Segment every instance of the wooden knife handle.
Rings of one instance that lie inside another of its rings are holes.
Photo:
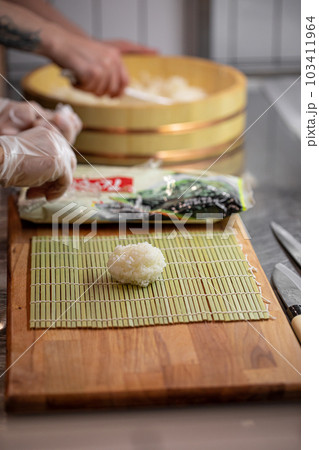
[[[291,325],[300,343],[301,343],[301,315],[297,315],[299,316],[295,316],[291,321]]]

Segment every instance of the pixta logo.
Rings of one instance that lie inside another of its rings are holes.
[[[59,231],[60,223],[62,226],[62,237],[66,240],[65,244],[68,245],[68,242],[72,242],[72,246],[79,249],[80,226],[83,224],[90,224],[90,231],[82,237],[85,244],[87,242],[97,234],[97,221],[94,217],[97,212],[95,209],[91,209],[73,202],[62,208],[52,215],[52,240],[58,241],[60,236]]]
[[[197,224],[206,224],[206,235],[207,239],[214,239],[214,225],[224,219],[223,213],[197,213],[194,218],[191,213],[187,213],[182,216],[178,216],[172,213],[168,213],[164,216],[161,214],[153,214],[151,221],[148,213],[120,213],[118,217],[119,231],[119,239],[126,240],[128,231],[132,234],[141,234],[146,235],[151,233],[153,239],[162,239],[163,233],[169,231],[169,236],[165,235],[165,239],[174,239],[179,232],[185,239],[193,239],[190,228],[186,228],[186,225]],[[251,239],[251,238],[244,224],[239,218],[239,214],[233,214],[227,218],[227,222],[223,228],[222,239],[228,239],[229,235],[234,233],[236,227],[246,241]],[[171,224],[169,229],[164,227]],[[171,225],[175,226],[171,231]],[[220,232],[220,227],[217,231]],[[134,227],[131,225],[136,224]]]

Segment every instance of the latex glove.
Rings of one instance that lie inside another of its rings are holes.
[[[15,135],[24,130],[40,125],[49,128],[53,126],[57,128],[71,144],[73,144],[77,135],[81,130],[82,126],[82,122],[69,105],[58,105],[55,111],[42,108],[37,102],[19,102],[6,99],[0,99],[0,135]]]
[[[32,127],[37,117],[37,113],[33,107],[26,102],[19,102],[1,98],[0,101],[0,134],[9,135],[14,135],[21,131]],[[33,102],[32,102],[34,106],[40,106]]]
[[[33,198],[45,196],[49,200],[53,200],[61,196],[72,182],[73,178],[73,172],[76,166],[76,159],[74,154],[67,142],[60,133],[48,129],[44,127],[36,127],[29,130],[25,131],[15,136],[4,136],[0,137],[0,146],[3,151],[3,161],[0,167],[0,181],[3,186],[7,186],[30,187],[27,193],[27,198]]]
[[[128,84],[129,78],[121,57],[121,52],[113,46],[87,37],[73,34],[64,29],[59,28],[55,29],[54,23],[49,25],[44,32],[49,33],[53,42],[48,48],[45,54],[60,66],[71,70],[78,81],[76,87],[86,91],[91,92],[99,96],[107,94],[113,97],[119,96]]]

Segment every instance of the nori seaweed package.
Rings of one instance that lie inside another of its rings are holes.
[[[220,175],[200,176],[194,176],[178,173],[164,176],[162,181],[151,188],[139,191],[136,195],[133,195],[124,199],[116,196],[116,200],[121,203],[130,204],[134,209],[147,212],[151,215],[156,214],[160,214],[168,216],[173,214],[178,217],[182,216],[188,213],[191,219],[196,219],[198,213],[221,214],[225,217],[229,216],[234,213],[238,213],[252,206],[253,202],[251,192],[244,188],[244,184],[242,179],[237,177]]]
[[[34,222],[41,223],[61,222],[66,220],[71,223],[83,220],[85,214],[86,222],[95,221],[100,223],[117,222],[123,218],[127,221],[145,218],[156,220],[159,215],[168,220],[175,217],[180,218],[187,214],[188,220],[194,222],[203,220],[197,214],[219,214],[219,219],[247,209],[253,205],[252,193],[242,178],[231,176],[193,171],[175,173],[171,171],[155,167],[137,166],[131,168],[99,166],[98,171],[93,167],[85,165],[79,165],[76,170],[73,184],[61,198],[48,202],[45,198],[29,200],[26,197],[26,190],[22,190],[19,200],[19,210],[21,218]]]

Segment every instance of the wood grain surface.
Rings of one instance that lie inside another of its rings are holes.
[[[271,301],[269,310],[276,320],[254,322],[200,323],[127,329],[72,330],[33,330],[29,329],[30,238],[35,235],[49,235],[51,228],[21,223],[14,201],[11,197],[9,207],[8,326],[7,333],[7,367],[12,366],[6,373],[6,403],[8,409],[33,411],[57,408],[82,408],[136,405],[153,405],[179,403],[294,397],[300,396],[300,346],[271,288],[248,239],[244,239],[240,230],[238,237],[251,264],[257,268],[257,280],[261,283],[263,295]],[[103,225],[97,230],[100,235],[116,234],[117,227]]]

